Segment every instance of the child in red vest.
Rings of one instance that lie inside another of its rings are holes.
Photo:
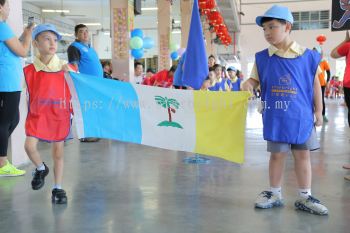
[[[37,48],[39,53],[32,64],[28,65],[24,69],[25,78],[27,86],[28,100],[28,114],[26,119],[25,128],[27,137],[25,143],[25,149],[30,159],[36,167],[33,173],[33,178],[31,183],[33,190],[37,190],[43,187],[45,177],[49,174],[49,169],[42,160],[37,148],[38,139],[46,141],[52,142],[52,155],[54,163],[54,186],[52,192],[52,202],[58,204],[67,204],[67,197],[65,191],[62,189],[63,165],[64,140],[70,135],[71,122],[70,93],[64,77],[64,71],[68,71],[69,67],[66,61],[60,60],[56,54],[57,48],[57,43],[61,38],[61,36],[53,25],[49,24],[39,24],[33,31],[32,35],[33,41],[33,45]]]

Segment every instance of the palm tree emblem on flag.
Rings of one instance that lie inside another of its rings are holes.
[[[164,108],[167,109],[168,113],[169,120],[167,121],[163,121],[158,124],[158,126],[165,126],[170,127],[168,126],[179,128],[183,128],[179,123],[172,121],[172,117],[171,113],[176,113],[176,110],[174,109],[178,109],[180,105],[176,99],[168,99],[167,97],[155,96],[155,101]]]

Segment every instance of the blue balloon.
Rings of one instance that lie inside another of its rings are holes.
[[[135,59],[139,59],[143,57],[144,53],[143,49],[132,49],[131,53],[132,55]]]
[[[177,60],[179,57],[178,53],[176,52],[178,51],[175,51],[170,54],[172,55],[170,55],[172,60]]]
[[[153,48],[155,43],[153,39],[149,37],[144,37],[143,40],[143,48],[148,49],[149,49]]]
[[[131,31],[131,37],[133,37],[137,36],[143,38],[143,31],[141,29],[137,28]]]

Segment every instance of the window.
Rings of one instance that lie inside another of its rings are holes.
[[[325,10],[323,11],[314,11],[296,12],[292,12],[293,18],[294,18],[294,22],[292,30],[307,30],[324,29],[328,29],[329,27],[330,15],[330,11],[329,10]]]

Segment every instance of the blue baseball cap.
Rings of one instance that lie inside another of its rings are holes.
[[[237,69],[233,66],[229,66],[227,69],[227,71],[235,71],[236,73]]]
[[[32,34],[32,38],[34,41],[36,37],[42,32],[46,31],[50,31],[56,34],[58,40],[61,40],[62,38],[62,37],[59,33],[54,25],[50,24],[40,24],[36,26],[33,30]]]
[[[256,17],[256,22],[261,28],[262,26],[262,19],[267,17],[272,18],[285,20],[293,24],[294,20],[291,11],[286,7],[277,5],[273,5],[271,8],[266,11],[264,15]]]

